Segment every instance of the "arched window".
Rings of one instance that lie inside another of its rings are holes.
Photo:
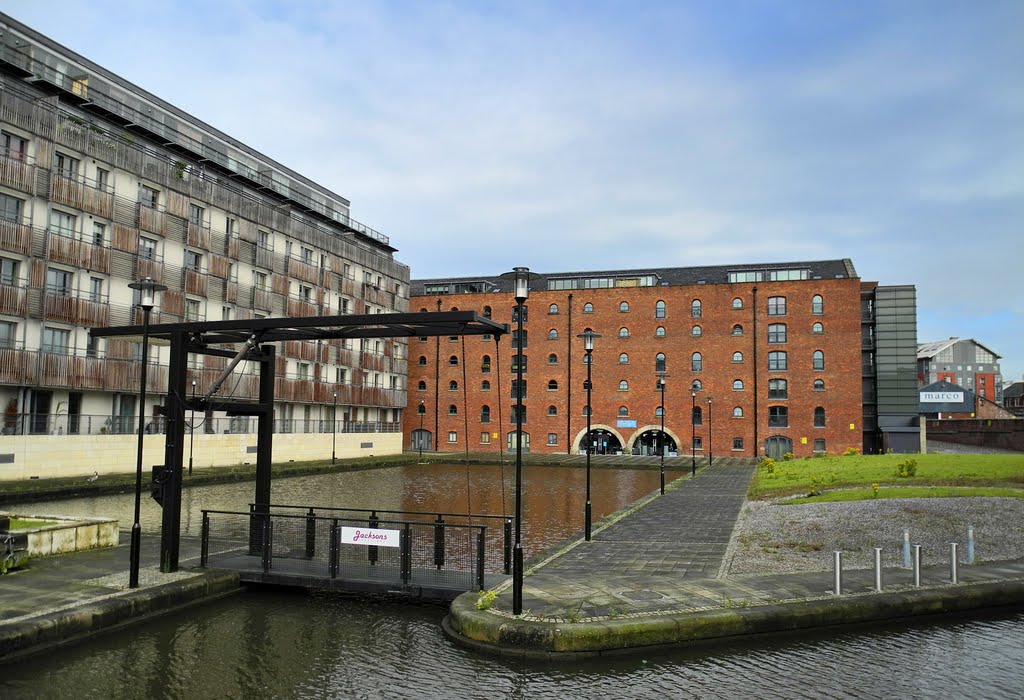
[[[481,412],[480,419],[481,423],[490,423],[490,409],[488,405],[483,405],[481,408]]]
[[[424,356],[419,356],[418,361],[418,365],[421,366],[426,366],[427,364],[427,358]]]
[[[453,380],[449,382],[449,391],[457,391],[458,389],[458,382],[454,380]]]
[[[593,304],[589,302],[588,302],[584,304],[582,312],[586,314],[593,313]]]
[[[824,313],[824,306],[823,297],[820,295],[814,295],[812,298],[811,308],[812,306],[812,314],[816,315],[820,315]]]
[[[744,382],[740,379],[735,379],[732,384],[733,391],[743,391],[744,387]]]
[[[550,365],[554,365],[558,363],[558,359],[556,354],[552,353],[548,355],[548,364]]]
[[[556,416],[558,412],[556,406],[554,405],[549,405],[547,409],[547,415],[550,416]]]
[[[692,425],[702,425],[702,409],[699,405],[692,408]]]
[[[656,329],[656,334],[655,332],[656,337],[665,337],[666,333],[666,329],[662,326],[658,326]]]
[[[429,311],[425,308],[421,308],[420,311],[422,313],[426,313]]]
[[[618,387],[620,391],[625,391],[629,389],[628,381],[626,380],[620,380]]]
[[[417,408],[417,413],[423,416],[426,412],[426,407],[424,403],[420,403]]]
[[[558,388],[558,381],[553,379],[548,381],[548,390],[550,391],[557,390]]]
[[[788,357],[786,351],[773,351],[768,353],[768,367],[769,371],[786,371],[788,367]]]
[[[694,299],[691,303],[691,317],[696,318],[700,318],[702,314],[702,305],[700,299]]]
[[[768,397],[771,399],[788,399],[788,381],[784,379],[773,378],[768,381]]]
[[[816,407],[814,410],[814,427],[819,428],[824,428],[826,425],[826,413],[824,407]]]
[[[449,406],[448,413],[450,415],[458,415],[458,409],[457,405],[453,404]]]
[[[489,391],[491,387],[490,386],[490,382],[487,380],[483,380],[481,383],[481,391]]]
[[[420,379],[417,386],[418,390],[422,391],[426,390],[427,386],[425,381],[421,380]]]
[[[743,328],[741,324],[735,324],[732,328],[732,335],[739,336],[743,335]]]
[[[456,355],[452,355],[449,359],[449,364],[453,366],[457,366],[459,363],[458,357]]]
[[[629,413],[628,407],[624,406],[620,406],[618,410],[618,417],[628,417]]]
[[[742,352],[737,351],[732,354],[732,363],[743,363],[743,356]]]
[[[621,338],[625,338],[629,337],[629,332],[628,328],[624,327],[623,327],[619,329],[618,333],[618,337]]]
[[[819,322],[815,322],[812,326],[812,334],[823,334],[824,332],[823,324]]]
[[[481,359],[481,373],[490,373],[491,369],[491,359],[489,355],[483,355]]]
[[[732,300],[732,309],[743,309],[743,302],[741,298],[737,297]]]
[[[787,328],[786,324],[769,324],[768,329],[768,340],[769,344],[781,344],[787,342]]]
[[[743,418],[743,410],[741,406],[737,406],[733,408],[732,415],[735,418]]]
[[[521,368],[524,373],[527,372],[528,362],[528,356],[520,354],[512,355],[511,362],[511,371],[516,372]]]
[[[697,337],[702,336],[702,328],[698,325],[694,325],[691,330],[691,335]]]
[[[483,317],[487,318],[491,318],[492,312],[492,310],[490,306],[484,306],[483,309]]]
[[[619,356],[619,364],[628,364],[629,362],[629,357],[627,353],[621,353]]]
[[[629,303],[625,301],[621,301],[619,305],[619,311],[620,313],[624,313],[629,312]]]
[[[548,339],[551,340],[558,339],[558,331],[555,329],[550,329],[548,333]]]
[[[825,382],[820,379],[816,379],[813,383],[813,391],[825,391]]]
[[[823,351],[817,350],[813,354],[812,360],[813,370],[825,370],[825,359]]]
[[[702,371],[702,355],[698,352],[694,352],[691,357],[691,371]]]
[[[659,406],[655,409],[655,415],[656,417],[660,417],[663,415],[664,411],[663,412],[663,407]]]
[[[551,315],[555,315],[559,313],[559,309],[557,304],[553,303],[549,305],[548,314]]]
[[[662,300],[656,301],[655,310],[655,319],[662,319],[666,318],[666,303]]]
[[[694,380],[691,385],[691,391],[698,392],[702,391],[702,384],[701,380]]]
[[[655,372],[666,372],[666,357],[664,353],[658,353],[656,356],[655,368]]]

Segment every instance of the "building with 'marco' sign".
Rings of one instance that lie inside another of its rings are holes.
[[[494,276],[411,281],[410,311],[471,310],[510,325],[511,332],[500,338],[412,338],[409,348],[409,402],[403,426],[407,448],[457,452],[512,451],[516,445],[517,367],[523,367],[523,448],[538,453],[577,453],[587,445],[586,355],[579,335],[589,329],[598,334],[592,355],[591,436],[595,451],[653,454],[662,449],[680,454],[752,456],[834,454],[853,448],[867,452],[919,450],[916,369],[916,304],[914,286],[889,287],[861,281],[850,259],[821,261],[541,274],[531,283],[520,337],[511,281]],[[660,373],[665,383],[663,409]]]

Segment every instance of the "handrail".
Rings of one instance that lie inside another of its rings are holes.
[[[483,519],[511,519],[512,515],[473,514],[432,511],[406,511],[365,508],[347,508],[305,505],[307,506],[284,504],[269,504],[269,508],[301,509],[306,510],[317,510],[335,512],[352,512],[409,515],[478,518]],[[250,503],[250,509],[263,504]]]

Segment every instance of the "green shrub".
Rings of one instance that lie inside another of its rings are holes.
[[[917,461],[914,459],[909,459],[897,465],[896,474],[897,478],[911,478],[917,475]]]
[[[491,608],[497,597],[497,593],[491,589],[487,591],[481,591],[478,596],[478,599],[476,603],[476,608],[479,610],[486,610]]]
[[[793,452],[786,452],[782,457],[783,461],[788,461],[793,460],[794,456]]]
[[[845,456],[855,456],[860,454],[860,450],[855,447],[850,447],[842,453],[844,457]]]
[[[766,472],[770,474],[774,474],[777,468],[777,464],[775,460],[769,457],[765,457],[760,460],[759,466],[763,468]]]

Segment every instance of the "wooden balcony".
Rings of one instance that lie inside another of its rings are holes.
[[[138,361],[131,359],[115,359],[8,348],[0,348],[0,382],[28,386],[50,387],[75,390],[86,389],[132,393],[138,392],[141,366]],[[147,373],[147,392],[164,394],[167,390],[167,367],[150,364]]]
[[[362,362],[361,366],[365,369],[373,371],[386,371],[387,358],[383,356],[364,352],[362,355]]]
[[[314,382],[310,379],[302,379],[282,377],[275,377],[275,400],[279,401],[294,402],[311,402],[313,397],[313,390]]]
[[[43,313],[44,319],[70,324],[81,325],[89,327],[109,326],[109,304],[106,299],[95,301],[52,292],[47,290],[44,296],[44,308]]]
[[[163,261],[158,259],[152,259],[139,256],[135,260],[135,274],[134,279],[141,280],[150,277],[153,281],[163,283],[165,267]]]
[[[187,227],[187,245],[195,248],[199,248],[205,251],[210,251],[211,233],[209,228],[198,225],[190,220]]]
[[[320,285],[320,273],[319,268],[305,261],[293,258],[287,259],[287,273],[293,278],[307,282],[313,285]]]
[[[32,227],[4,220],[0,220],[0,249],[10,252],[26,255],[30,254],[32,235]]]
[[[114,249],[133,254],[137,253],[139,249],[139,232],[137,228],[127,226],[115,223],[112,227],[112,246]]]
[[[316,343],[309,341],[285,341],[284,354],[291,358],[309,361],[316,361]]]
[[[267,289],[253,288],[252,306],[256,309],[268,312],[272,310],[272,305],[273,295],[271,291]]]
[[[273,260],[274,254],[272,249],[264,248],[257,245],[254,250],[254,255],[253,264],[261,268],[268,270],[273,270]]]
[[[25,316],[27,308],[27,291],[25,287],[5,284],[0,284],[0,314],[19,316]]]
[[[52,230],[48,232],[46,250],[47,259],[55,262],[98,272],[109,273],[110,265],[110,250],[106,247],[95,245],[87,241],[76,239],[62,233]]]
[[[223,285],[223,300],[227,303],[237,304],[238,300],[238,282],[229,279],[224,281]]]
[[[225,255],[232,260],[238,260],[240,253],[240,239],[237,234],[227,235],[225,243]]]
[[[0,184],[30,194],[34,194],[36,171],[36,166],[19,159],[4,156],[0,156]]]
[[[290,317],[307,317],[319,315],[318,307],[314,303],[301,299],[289,297],[287,301],[287,315]]]
[[[141,202],[137,205],[138,213],[138,225],[140,229],[162,236],[166,236],[166,218],[164,213],[154,208],[144,206]]]
[[[82,183],[73,178],[66,177],[56,173],[51,173],[50,187],[51,199],[58,203],[77,208],[108,219],[112,218],[113,208],[113,194]]]
[[[208,296],[208,287],[209,279],[207,275],[201,272],[189,269],[183,270],[183,285],[186,293],[205,297]]]
[[[357,289],[357,283],[355,279],[350,277],[340,276],[338,291],[343,294],[350,296],[355,296]]]
[[[231,261],[223,255],[211,254],[209,257],[209,271],[210,275],[223,279],[227,279],[231,271]]]

